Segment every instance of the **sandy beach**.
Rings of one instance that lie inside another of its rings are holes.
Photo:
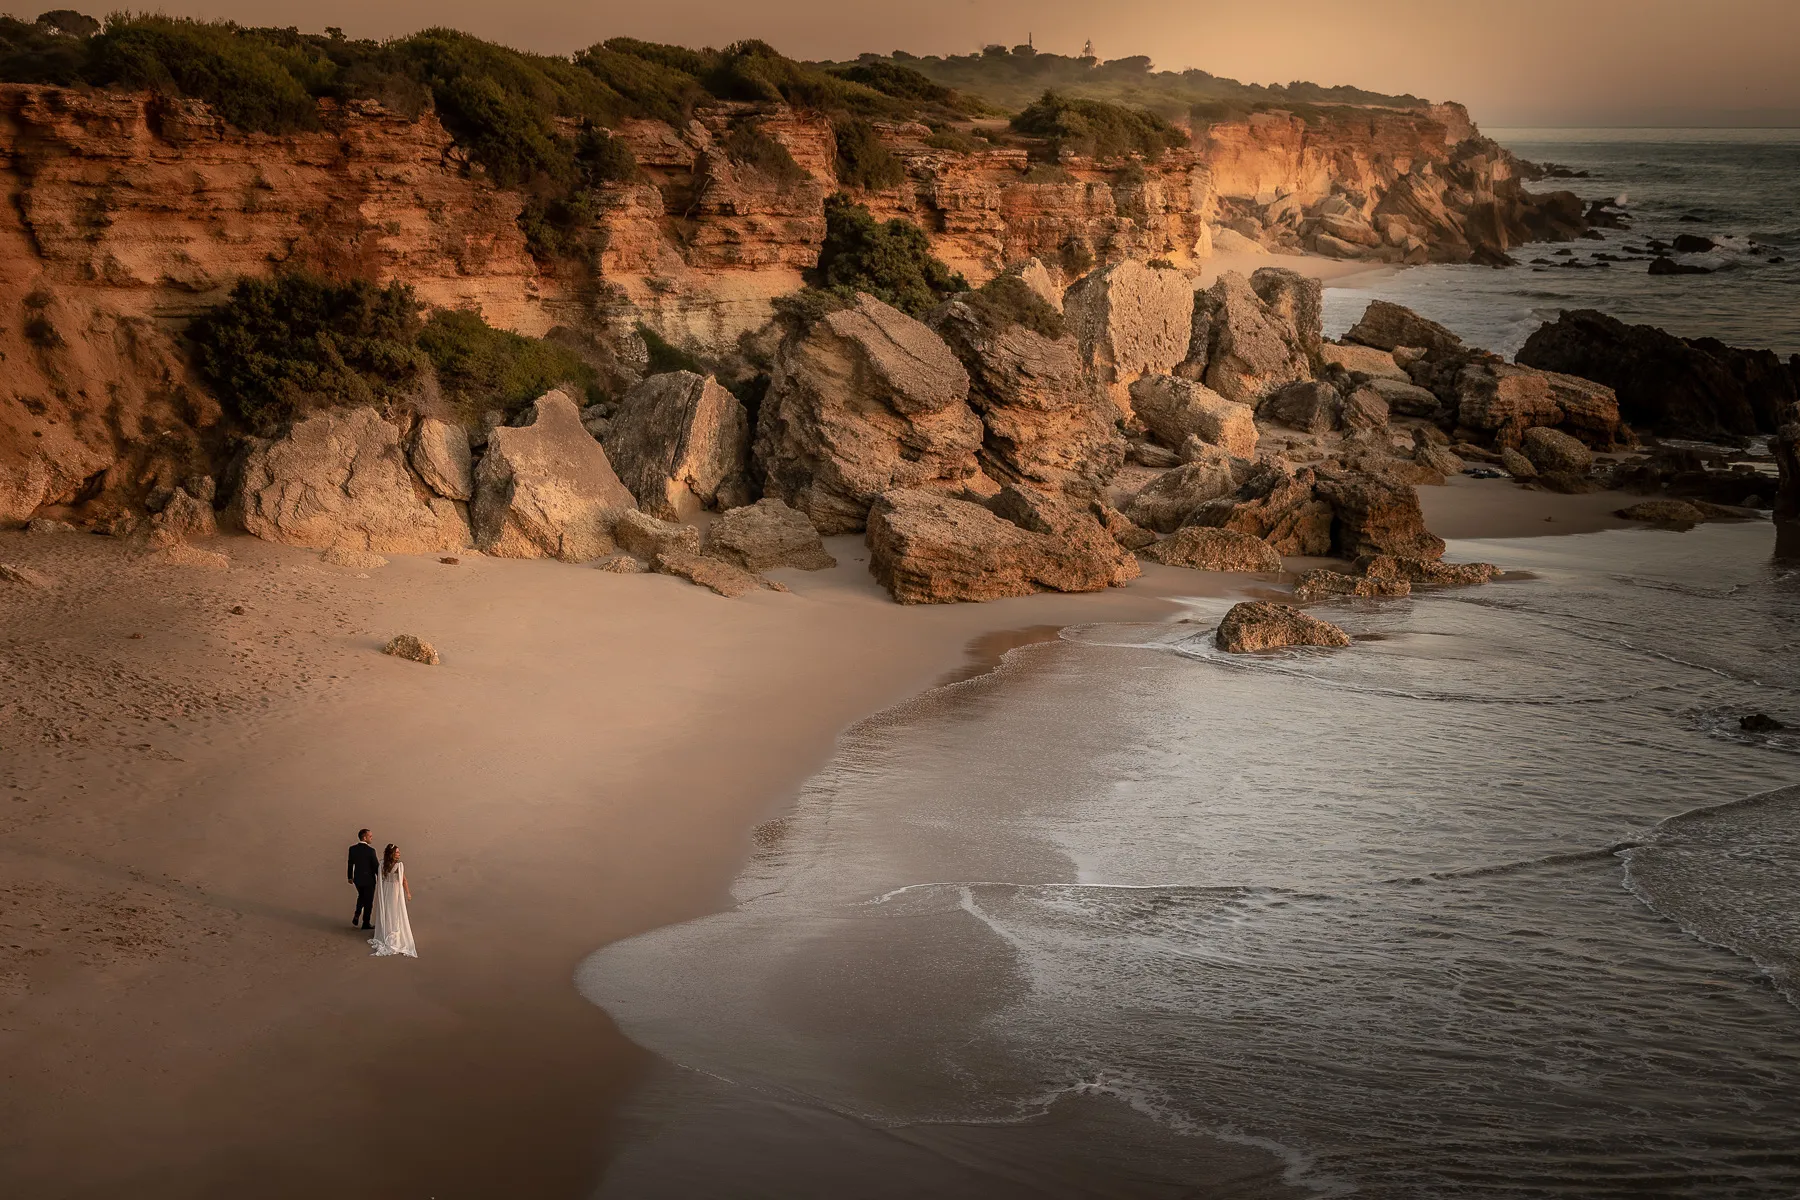
[[[1166,619],[1182,596],[1281,592],[1267,580],[1155,567],[1125,590],[948,606],[896,606],[872,582],[857,538],[832,539],[836,571],[777,573],[793,591],[728,600],[664,576],[617,576],[556,563],[402,556],[369,573],[324,565],[312,553],[227,536],[227,573],[150,563],[110,538],[0,534],[0,559],[48,577],[48,589],[4,584],[3,934],[0,938],[1,1161],[20,1195],[202,1196],[255,1187],[260,1195],[315,1196],[345,1176],[434,1196],[496,1194],[528,1180],[535,1195],[580,1195],[598,1177],[606,1114],[647,1062],[569,982],[574,965],[602,944],[716,909],[749,848],[748,830],[784,806],[850,723],[1073,622]],[[1542,495],[1490,481],[1421,490],[1433,525],[1452,537],[1519,536],[1602,527],[1615,499]],[[362,825],[401,845],[416,892],[417,962],[372,959],[348,919],[354,893],[341,875],[344,849]],[[434,642],[444,663],[430,669],[377,653],[385,638],[405,630]]]

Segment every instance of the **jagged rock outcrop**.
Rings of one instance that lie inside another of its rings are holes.
[[[231,510],[248,533],[273,542],[322,550],[339,544],[384,553],[422,553],[468,547],[471,531],[463,505],[430,492],[409,468],[399,430],[368,407],[318,413],[299,421],[279,438],[252,440],[242,462]]]
[[[1597,448],[1611,448],[1622,440],[1620,409],[1613,391],[1604,385],[1569,375],[1509,365],[1488,354],[1466,359],[1460,369],[1438,369],[1436,395],[1448,405],[1457,426],[1475,432],[1481,440],[1499,448],[1518,447],[1527,431],[1538,427],[1557,428]],[[1417,364],[1421,371],[1432,370],[1429,360]]]
[[[806,332],[786,338],[777,355],[769,389],[761,405],[754,458],[765,492],[806,513],[821,534],[861,531],[875,498],[887,492],[924,488],[957,489],[980,473],[976,455],[984,440],[983,422],[968,405],[969,376],[955,354],[931,329],[868,295],[858,296],[855,306],[824,315]]]
[[[1204,503],[1232,494],[1243,481],[1228,454],[1220,449],[1211,454],[1197,458],[1159,476],[1140,489],[1126,505],[1125,516],[1135,524],[1160,533],[1171,533],[1187,522]]]
[[[1225,616],[1215,634],[1215,641],[1220,649],[1230,653],[1247,653],[1294,646],[1343,647],[1350,645],[1350,637],[1341,628],[1308,615],[1288,606],[1264,601],[1237,603]]]
[[[1273,573],[1282,570],[1281,557],[1267,543],[1251,535],[1231,530],[1187,526],[1145,548],[1141,553],[1147,558],[1165,565],[1207,571],[1253,573]]]
[[[152,519],[152,526],[180,538],[203,538],[217,535],[218,529],[212,505],[206,500],[190,495],[184,487],[176,487]]]
[[[410,464],[426,486],[438,495],[449,499],[467,501],[474,496],[473,460],[468,433],[463,427],[428,417],[421,420],[413,432],[409,453]]]
[[[1083,364],[1122,411],[1129,411],[1129,384],[1146,374],[1167,374],[1188,356],[1195,300],[1192,277],[1172,268],[1151,267],[1130,259],[1093,272],[1077,281],[1064,294],[1064,312],[1078,344]]]
[[[1790,407],[1800,402],[1800,355],[1784,361],[1773,352],[1739,349],[1713,339],[1684,339],[1649,325],[1629,325],[1594,310],[1565,311],[1532,334],[1516,357],[1520,364],[1595,381],[1615,391],[1622,418],[1634,427],[1667,437],[1707,438],[1775,432]]]
[[[1312,360],[1319,347],[1317,298],[1290,277],[1292,272],[1265,269],[1256,273],[1279,306],[1268,304],[1249,280],[1234,272],[1223,273],[1211,288],[1194,296],[1188,352],[1177,373],[1186,378],[1203,381],[1209,388],[1228,399],[1253,406],[1279,387],[1312,378]],[[1295,315],[1308,322],[1305,333],[1294,323]]]
[[[635,499],[615,474],[603,448],[582,426],[576,402],[561,390],[548,393],[534,403],[527,426],[493,428],[476,474],[476,496],[471,508],[476,545],[487,554],[512,558],[553,558],[580,563],[614,551],[613,529],[623,511],[635,508]]]
[[[652,560],[663,553],[700,554],[701,532],[694,526],[663,520],[638,510],[626,510],[619,513],[611,531],[612,539],[620,550],[645,560]]]
[[[710,590],[723,597],[734,598],[759,590],[786,591],[785,587],[764,578],[728,560],[679,548],[672,548],[656,555],[651,562],[652,572],[678,577]]]
[[[764,498],[755,504],[734,508],[720,515],[708,532],[706,553],[733,562],[752,572],[761,572],[780,567],[814,570],[831,569],[838,563],[824,547],[820,535],[805,514],[773,498]]]
[[[1327,569],[1317,569],[1304,572],[1294,589],[1294,597],[1303,604],[1324,600],[1346,598],[1396,598],[1411,595],[1411,583],[1405,579],[1383,579],[1345,574]]]
[[[1234,530],[1258,537],[1284,556],[1324,556],[1332,552],[1332,506],[1315,493],[1316,473],[1311,467],[1292,473],[1272,464],[1260,464],[1233,494],[1203,504],[1187,518],[1194,525]]]
[[[1430,560],[1441,558],[1446,548],[1442,539],[1427,531],[1415,488],[1370,475],[1329,469],[1318,470],[1315,492],[1332,507],[1332,548],[1339,557],[1354,558],[1366,554],[1382,554]]]
[[[1439,586],[1466,586],[1486,583],[1500,573],[1499,567],[1489,563],[1446,563],[1434,558],[1421,558],[1390,554],[1359,556],[1355,565],[1367,578],[1385,581],[1406,581],[1414,585]]]
[[[1091,516],[1055,505],[1014,488],[1000,494],[1012,502],[1007,520],[987,507],[932,491],[903,490],[886,493],[872,506],[867,523],[871,573],[900,603],[938,603],[987,600],[1042,591],[1087,592],[1124,584],[1140,572],[1135,559],[1120,547]]]
[[[1026,323],[1000,303],[950,301],[934,310],[926,320],[955,353],[969,374],[968,404],[979,414],[984,432],[978,457],[985,472],[996,481],[1032,484],[1067,491],[1087,490],[1111,477],[1124,460],[1127,444],[1117,428],[1119,411],[1084,370],[1077,341],[1072,335],[1055,337]],[[1032,259],[1032,278],[1048,278],[1043,266]],[[1017,278],[1029,289],[1031,285],[1022,272]]]
[[[1230,400],[1205,385],[1168,375],[1146,375],[1132,384],[1129,391],[1134,412],[1147,429],[1168,446],[1179,450],[1191,436],[1245,460],[1255,457],[1258,439],[1254,410],[1250,406]]]
[[[1395,360],[1391,351],[1348,342],[1323,342],[1318,353],[1323,363],[1338,366],[1349,372],[1360,373],[1376,378],[1388,378],[1406,382],[1411,379]]]
[[[601,440],[612,466],[643,511],[667,521],[688,521],[701,510],[731,508],[748,503],[751,494],[748,476],[749,418],[741,403],[714,379],[684,370],[652,375],[628,390],[618,403]]]
[[[1308,434],[1321,435],[1336,429],[1342,420],[1344,405],[1343,397],[1333,385],[1320,381],[1305,381],[1288,385],[1273,392],[1258,406],[1257,413],[1262,418]]]
[[[1448,353],[1462,350],[1464,346],[1461,338],[1442,325],[1423,317],[1403,306],[1386,301],[1371,301],[1360,320],[1345,334],[1345,341],[1389,352],[1402,347],[1411,347]]]

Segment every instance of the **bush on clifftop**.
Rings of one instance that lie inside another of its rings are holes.
[[[1152,112],[1099,101],[1067,97],[1048,90],[1040,98],[1011,120],[1011,127],[1019,133],[1048,140],[1056,152],[1067,149],[1086,157],[1105,158],[1136,154],[1155,161],[1166,149],[1187,145],[1187,134]]]
[[[878,223],[867,208],[840,194],[828,198],[825,207],[827,228],[814,278],[820,287],[846,296],[863,291],[916,318],[947,296],[967,290],[966,281],[932,254],[927,236],[916,225],[898,218]]]

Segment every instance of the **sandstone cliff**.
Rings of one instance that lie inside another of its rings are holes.
[[[322,131],[275,136],[236,131],[198,102],[30,85],[0,85],[0,175],[9,199],[0,226],[0,524],[18,524],[40,510],[126,498],[218,469],[226,441],[219,407],[191,377],[178,330],[240,277],[293,267],[407,282],[430,305],[479,308],[492,324],[538,335],[560,325],[626,341],[639,320],[676,342],[717,351],[768,320],[770,299],[799,287],[824,235],[823,199],[837,188],[830,120],[777,105],[714,104],[683,127],[629,120],[618,130],[644,171],[641,181],[606,185],[595,221],[593,275],[534,262],[518,223],[522,196],[489,184],[430,113],[409,121],[369,103],[321,104]],[[1158,161],[1032,163],[1024,149],[943,150],[922,124],[877,125],[879,138],[906,168],[901,186],[859,196],[880,216],[903,216],[925,229],[937,254],[977,283],[1010,262],[1037,255],[1067,282],[1093,264],[1133,257],[1184,264],[1210,253],[1216,230],[1278,246],[1397,261],[1495,254],[1536,229],[1537,202],[1520,198],[1509,157],[1475,138],[1465,112],[1444,105],[1428,110],[1339,110],[1326,121],[1268,112],[1210,126]],[[731,122],[754,118],[808,176],[783,183],[733,161],[720,147]]]

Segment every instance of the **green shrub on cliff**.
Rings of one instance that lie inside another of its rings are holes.
[[[305,49],[279,45],[224,23],[208,23],[154,16],[112,18],[102,32],[91,39],[85,79],[100,86],[139,89],[207,101],[225,120],[242,129],[278,133],[318,128],[314,88],[322,87],[335,72],[328,58]]]
[[[1064,315],[1030,287],[1017,274],[1007,273],[998,276],[964,298],[986,327],[996,333],[1018,324],[1053,341],[1066,336],[1067,327]]]
[[[196,319],[189,331],[200,372],[224,404],[252,428],[265,433],[309,409],[364,404],[382,406],[416,378],[425,361],[416,346],[419,306],[410,287],[395,282],[383,288],[363,279],[343,284],[296,272],[271,279],[241,279],[225,302]]]
[[[1187,134],[1152,112],[1094,100],[1067,97],[1048,90],[1041,97],[1011,120],[1011,127],[1017,132],[1049,141],[1054,151],[1070,150],[1086,157],[1105,158],[1136,154],[1155,161],[1166,149],[1187,145]]]
[[[591,395],[597,388],[595,372],[574,351],[555,343],[493,328],[476,312],[437,310],[424,322],[413,289],[396,281],[383,287],[366,280],[338,282],[300,272],[267,279],[241,279],[224,302],[199,317],[188,330],[201,374],[227,408],[258,433],[272,433],[289,420],[316,409],[364,405],[382,408],[404,401],[433,370],[445,396],[468,412],[501,407],[509,412],[563,382],[575,382]]]
[[[760,121],[752,119],[734,121],[723,142],[726,155],[732,162],[751,169],[780,184],[790,185],[811,177],[797,162],[782,143],[762,130]]]
[[[833,122],[836,153],[835,168],[839,181],[847,186],[868,190],[883,190],[899,187],[906,179],[904,166],[882,143],[870,122],[856,118],[842,118]]]
[[[946,296],[967,290],[966,280],[932,255],[928,238],[918,226],[899,218],[878,223],[867,208],[840,194],[828,198],[825,207],[827,228],[815,274],[817,286],[845,295],[863,291],[913,316],[919,316]]]

